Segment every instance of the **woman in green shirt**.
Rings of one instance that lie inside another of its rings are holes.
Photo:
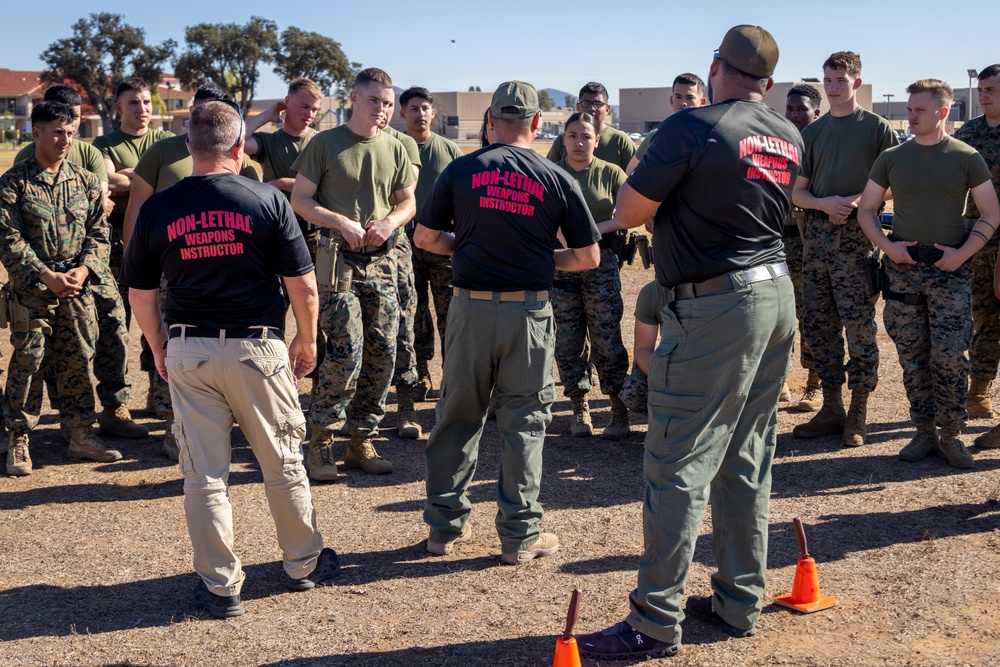
[[[574,405],[571,435],[585,437],[594,434],[586,395],[592,387],[592,371],[596,368],[602,391],[611,401],[611,417],[601,436],[606,439],[620,440],[629,434],[628,410],[618,396],[628,371],[628,355],[623,343],[620,326],[623,313],[618,253],[626,237],[613,217],[617,192],[627,177],[620,167],[593,157],[599,140],[597,120],[588,113],[576,113],[567,120],[564,138],[567,155],[559,164],[578,182],[591,213],[603,235],[600,242],[601,262],[597,269],[581,272],[556,272],[551,298],[556,324],[556,359],[565,392]]]

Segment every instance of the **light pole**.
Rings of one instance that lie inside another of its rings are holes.
[[[977,70],[969,68],[967,72],[969,79],[967,113],[966,122],[970,120],[974,117],[973,113],[974,105],[972,94],[973,94],[973,80],[979,79]]]
[[[891,121],[891,108],[890,104],[891,98],[895,96],[892,94],[884,94],[886,101],[887,106],[886,109],[887,113],[886,114],[886,119]]]

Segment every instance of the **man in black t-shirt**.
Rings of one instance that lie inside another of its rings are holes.
[[[683,592],[709,496],[714,527],[713,544],[718,571],[712,577],[714,596],[689,596],[686,610],[738,637],[752,636],[761,609],[765,578],[771,468],[777,433],[776,407],[790,357],[795,325],[793,289],[784,260],[781,237],[803,146],[797,130],[788,121],[762,103],[779,55],[772,35],[760,27],[744,25],[730,29],[714,57],[709,77],[712,105],[667,117],[646,155],[619,193],[616,217],[625,228],[637,227],[655,215],[654,247],[658,282],[673,290],[672,303],[662,310],[661,341],[649,364],[649,421],[644,468],[647,480],[643,519],[645,547],[639,566],[638,587],[631,593],[629,617],[607,630],[578,638],[582,654],[599,658],[673,655],[680,649]]]
[[[318,294],[312,262],[289,202],[277,188],[239,177],[244,135],[240,108],[231,102],[208,102],[193,110],[187,140],[193,159],[193,175],[149,198],[141,208],[119,279],[128,288],[133,312],[153,350],[157,371],[169,384],[175,416],[174,428],[184,480],[185,510],[199,580],[192,603],[218,618],[243,614],[239,597],[244,575],[233,547],[232,516],[227,490],[231,428],[236,417],[261,467],[290,590],[306,590],[337,575],[340,563],[333,549],[323,548],[300,451],[306,423],[298,403],[295,382],[315,367]],[[283,277],[296,324],[296,336],[286,349],[283,337],[284,306],[278,277]],[[162,316],[157,297],[161,273],[169,284]]]
[[[537,92],[530,84],[515,81],[502,84],[494,94],[487,120],[496,132],[496,143],[448,164],[419,215],[413,242],[420,248],[442,255],[451,255],[454,291],[449,311],[441,396],[437,409],[437,422],[426,445],[427,497],[424,517],[430,528],[427,550],[445,556],[471,536],[470,503],[466,495],[476,464],[478,444],[492,393],[496,398],[496,418],[504,441],[498,494],[499,516],[496,523],[502,544],[501,562],[517,565],[558,550],[556,535],[540,532],[541,507],[537,500],[540,487],[543,443],[554,397],[554,322],[548,295],[556,268],[570,271],[597,268],[599,234],[578,185],[569,175],[530,149],[540,118]],[[556,240],[559,229],[567,241],[565,250]]]

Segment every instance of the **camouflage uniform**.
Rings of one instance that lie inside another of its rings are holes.
[[[90,372],[97,329],[93,297],[87,288],[76,298],[58,299],[38,281],[39,277],[52,263],[69,261],[74,265],[86,265],[90,271],[90,283],[99,284],[108,273],[107,258],[109,245],[108,226],[104,216],[100,184],[97,178],[82,168],[64,160],[56,173],[46,173],[35,160],[27,160],[15,166],[0,179],[0,260],[7,270],[21,305],[28,309],[30,323],[25,331],[11,331],[13,351],[8,371],[5,407],[7,423],[12,432],[25,432],[37,425],[41,404],[41,384],[33,381],[41,370],[46,351],[52,354],[57,373],[55,380],[60,400],[60,422],[70,427],[90,426],[96,418]]]
[[[804,335],[812,354],[816,371],[825,387],[838,387],[844,384],[846,376],[850,389],[871,392],[876,388],[879,357],[876,335],[875,297],[871,296],[861,265],[862,260],[874,254],[874,245],[866,237],[855,219],[851,219],[844,225],[837,225],[829,221],[825,215],[807,212],[803,248],[803,271]],[[846,331],[849,359],[844,363],[844,340],[841,331]]]
[[[434,358],[434,319],[436,318],[438,335],[442,344],[442,359],[448,311],[453,291],[451,286],[452,274],[450,257],[434,254],[414,247],[413,256],[414,284],[417,301],[414,323],[414,345],[417,361],[425,362]],[[434,315],[431,314],[431,300],[434,306]]]
[[[803,243],[796,218],[800,217],[803,224],[805,213],[800,209],[793,209],[786,218],[783,239],[785,250],[786,262],[793,285],[795,296],[796,317],[799,325],[800,341],[800,365],[807,370],[814,370],[814,365],[812,353],[805,341],[803,318]]]
[[[993,292],[993,281],[994,265],[1000,245],[1000,234],[994,233],[989,242],[973,256],[972,301],[974,332],[970,354],[972,378],[989,382],[995,378],[1000,364],[1000,303]],[[976,149],[984,158],[990,170],[995,189],[1000,198],[1000,127],[992,128],[987,125],[983,116],[966,123],[953,135]],[[970,194],[966,208],[967,229],[971,229],[980,214]]]
[[[621,389],[628,371],[628,355],[621,338],[621,321],[623,314],[623,306],[617,254],[611,249],[601,249],[599,268],[581,272],[556,272],[551,295],[551,302],[556,323],[555,355],[565,394],[571,399],[585,396],[592,387],[592,367],[596,367],[604,395],[616,395]]]
[[[396,279],[399,314],[394,375],[391,384],[395,386],[401,385],[412,386],[417,382],[416,357],[414,347],[414,318],[416,313],[417,301],[414,283],[414,271],[410,241],[404,231],[396,231],[396,244],[392,252],[396,266]]]
[[[397,295],[395,258],[391,251],[380,258],[347,252],[342,255],[364,267],[364,276],[355,271],[352,292],[321,292],[318,327],[326,334],[325,354],[319,372],[315,398],[310,408],[310,419],[315,430],[338,431],[346,422],[350,436],[375,436],[385,411],[385,403],[394,369],[399,318]]]
[[[631,373],[627,376],[619,393],[619,397],[629,410],[642,414],[648,414],[648,376],[634,363]]]
[[[966,354],[972,340],[972,296],[971,291],[972,267],[968,261],[952,273],[924,264],[898,265],[885,258],[884,263],[888,289],[901,294],[924,295],[926,303],[912,305],[886,299],[883,315],[886,331],[896,344],[912,420],[917,423],[933,421],[941,428],[960,430],[966,421],[966,402],[968,387],[969,360]]]

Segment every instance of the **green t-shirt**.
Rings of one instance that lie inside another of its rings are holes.
[[[860,107],[851,114],[843,117],[833,117],[829,112],[802,130],[802,138],[805,146],[799,175],[809,180],[809,191],[816,197],[859,195],[864,190],[871,167],[880,153],[898,144],[898,138],[884,118]]]
[[[994,127],[989,127],[984,116],[980,116],[966,123],[954,133],[954,137],[968,144],[978,151],[984,158],[992,174],[993,183],[998,196],[1000,198],[1000,126]],[[966,216],[972,218],[979,218],[980,214],[970,194],[967,204]],[[995,243],[1000,235],[995,234],[990,240]]]
[[[393,192],[412,185],[416,180],[404,145],[384,132],[379,132],[367,139],[350,131],[346,124],[318,133],[305,148],[293,165],[293,170],[317,185],[316,200],[323,207],[364,225],[371,220],[384,218],[393,209],[388,200]]]
[[[661,326],[663,322],[661,312],[671,299],[671,289],[654,280],[643,287],[637,298],[635,310],[635,319],[642,323],[653,326]]]
[[[267,182],[282,178],[294,178],[295,173],[292,169],[292,165],[305,147],[318,131],[312,128],[307,128],[304,134],[298,137],[292,136],[281,128],[272,132],[259,131],[252,134],[257,146],[257,152],[250,158],[262,166],[263,176],[263,181]]]
[[[650,131],[640,144],[635,154],[635,158],[641,162],[643,156],[645,155],[649,148],[650,143],[652,139],[658,131],[659,128],[655,128]]]
[[[173,132],[149,129],[145,134],[138,136],[127,134],[121,130],[95,138],[93,145],[100,153],[103,159],[110,160],[113,164],[116,171],[130,168],[134,169],[138,163],[140,158],[153,143],[162,139],[174,136]],[[128,204],[128,195],[112,196],[115,207],[111,217],[119,220],[123,220]]]
[[[914,140],[886,151],[876,159],[869,178],[881,187],[892,189],[894,210],[893,223],[893,234],[904,240],[927,244],[935,243],[957,247],[967,239],[963,217],[968,191],[990,180],[991,175],[984,159],[976,150],[959,140],[949,136],[933,146],[920,145]]]
[[[79,166],[96,175],[101,182],[108,182],[106,169],[100,153],[91,143],[73,140],[64,159]],[[35,143],[29,143],[16,154],[14,161],[14,165],[26,159],[35,159]]]
[[[604,125],[599,132],[600,140],[594,152],[595,157],[619,166],[624,171],[636,151],[634,142],[626,133]],[[567,153],[564,144],[564,135],[560,134],[554,141],[547,155],[548,160],[558,163],[565,159]]]
[[[463,156],[462,150],[454,143],[438,134],[432,133],[427,141],[418,145],[422,165],[420,170],[415,193],[417,214],[422,208],[423,204],[429,196],[438,177],[453,160]]]
[[[399,141],[404,145],[406,152],[411,164],[419,169],[422,167],[420,151],[416,142],[412,137],[395,129],[388,125],[383,131]]]
[[[577,181],[581,189],[588,208],[595,222],[599,223],[613,218],[618,191],[627,178],[622,168],[595,157],[588,167],[580,171],[572,169],[565,158],[557,164]]]
[[[135,168],[135,174],[140,177],[157,192],[164,190],[192,174],[193,162],[187,147],[186,134],[171,137],[155,142],[144,152]],[[240,175],[259,182],[259,176],[249,157],[244,152]]]

